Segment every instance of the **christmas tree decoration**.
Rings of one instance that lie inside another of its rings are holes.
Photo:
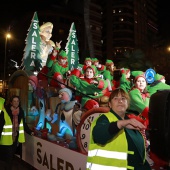
[[[40,49],[40,45],[41,41],[39,32],[40,32],[38,17],[36,12],[35,12],[33,17],[32,20],[30,27],[29,27],[27,36],[25,41],[26,43],[26,45],[24,49],[24,54],[22,59],[22,63],[21,66],[22,66],[24,70],[33,71],[40,71],[40,70],[42,67],[41,62],[42,64],[42,61],[40,55],[41,51]]]
[[[72,70],[75,68],[78,68],[79,60],[79,53],[78,55],[79,51],[78,42],[76,32],[74,21],[71,25],[70,32],[69,30],[69,35],[67,39],[68,40],[66,44],[65,51],[66,49],[66,53],[68,57],[68,61],[69,69]]]

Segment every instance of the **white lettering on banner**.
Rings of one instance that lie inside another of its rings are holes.
[[[71,43],[72,45],[76,45],[74,38]]]
[[[32,46],[31,51],[36,51],[36,45],[32,45],[31,48]]]
[[[71,64],[74,64],[75,63],[75,59],[71,59]]]
[[[35,65],[34,61],[31,61],[30,66],[35,66]]]
[[[35,36],[33,37],[37,37],[37,34],[35,30],[32,35],[32,37]]]
[[[34,20],[33,27],[35,29],[39,28],[37,27],[37,23],[34,22],[38,22]]]
[[[39,164],[41,164],[51,170],[57,170],[59,169],[64,170],[62,169],[70,170],[74,170],[74,169],[73,165],[69,162],[65,161],[62,159],[57,157],[57,160],[54,160],[54,158],[52,154],[48,154],[48,156],[46,152],[45,151],[44,155],[42,155],[41,150],[43,146],[42,145],[39,141],[37,144],[38,148],[37,149],[37,158],[38,156],[37,160]],[[56,162],[55,164],[52,162]],[[57,167],[53,167],[53,165],[55,166]]]
[[[71,58],[75,58],[75,52],[71,52]]]
[[[86,164],[87,156],[78,152],[65,148],[49,141],[45,140],[42,139],[35,136],[30,136],[26,133],[26,141],[23,145],[22,150],[22,159],[37,169],[46,170],[85,170],[86,168]]]
[[[33,52],[31,52],[31,58],[35,59],[35,55],[37,55]]]
[[[72,31],[72,38],[75,38],[76,37],[76,33],[75,35],[76,31]]]

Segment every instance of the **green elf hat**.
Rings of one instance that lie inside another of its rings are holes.
[[[58,57],[61,59],[67,59],[68,58],[65,51],[63,50],[61,50]]]
[[[124,68],[126,75],[129,71],[130,73],[130,69],[126,68]]]
[[[92,63],[92,59],[88,57],[89,58],[85,58],[84,63],[84,65],[86,61],[91,61]]]
[[[96,58],[92,58],[92,62],[95,63],[93,62],[98,62],[100,61]]]
[[[166,78],[162,75],[157,73],[155,76],[155,81],[162,81],[160,80],[164,79]]]
[[[85,70],[85,71],[89,68],[91,68],[93,70],[94,76],[96,72],[97,71],[95,66],[93,65],[89,66],[87,66]]]
[[[135,81],[140,77],[142,77],[146,79],[143,71],[132,71],[131,74],[134,78],[134,82]]]
[[[114,64],[112,60],[107,59],[105,63],[106,67],[107,66]]]

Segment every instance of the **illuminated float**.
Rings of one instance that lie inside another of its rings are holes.
[[[18,70],[12,74],[9,80],[9,86],[8,95],[18,95],[21,99],[21,103],[25,113],[25,118],[28,126],[35,131],[36,136],[30,136],[26,135],[26,141],[23,145],[22,154],[22,159],[37,169],[77,169],[81,170],[85,169],[86,163],[86,159],[89,135],[89,130],[91,123],[96,116],[108,111],[107,102],[109,96],[97,97],[99,91],[95,93],[95,97],[98,101],[101,107],[88,110],[83,108],[80,102],[72,97],[78,89],[75,89],[73,85],[70,84],[69,79],[61,81],[53,76],[49,76],[48,73],[54,63],[57,62],[57,58],[50,59],[48,67],[43,62],[48,62],[48,58],[55,48],[56,52],[59,52],[61,42],[54,44],[49,38],[45,40],[40,37],[42,37],[43,29],[48,29],[51,35],[53,25],[49,22],[39,28],[37,13],[35,11],[26,39],[26,45],[24,51],[24,55],[22,59],[21,69]],[[74,70],[74,68],[80,70],[78,58],[78,47],[75,26],[73,22],[69,32],[68,40],[66,47],[66,54],[68,58],[68,70]],[[49,79],[60,85],[57,88],[49,83]],[[47,59],[42,51],[44,48],[48,53]],[[78,91],[79,95],[84,95],[88,98],[88,94],[83,94],[82,91]],[[65,55],[65,53],[60,50],[60,54]],[[44,47],[48,46],[48,50]],[[65,58],[61,55],[61,59]],[[44,58],[41,58],[42,54]]]

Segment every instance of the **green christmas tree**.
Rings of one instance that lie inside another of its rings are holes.
[[[33,71],[41,71],[39,70],[43,67],[41,65],[42,61],[40,57],[40,46],[41,40],[39,32],[40,32],[39,25],[38,17],[36,12],[35,12],[33,17],[32,20],[30,27],[29,27],[27,36],[25,42],[26,40],[26,45],[24,49],[24,56],[22,60],[22,66],[24,70]]]
[[[76,32],[74,21],[71,25],[71,27],[69,31],[69,35],[67,39],[67,43],[65,48],[67,56],[68,56],[68,61],[70,71],[71,70],[78,67],[79,61],[79,56],[78,52],[79,54],[78,42]]]

